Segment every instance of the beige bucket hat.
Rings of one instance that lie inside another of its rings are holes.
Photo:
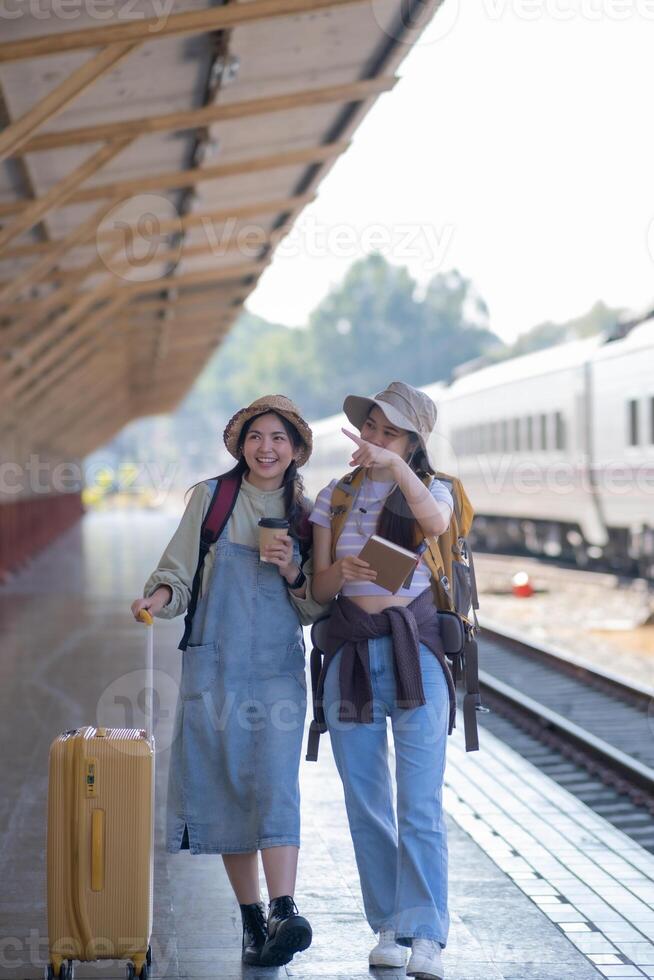
[[[249,419],[269,411],[274,412],[288,420],[296,429],[302,441],[302,445],[298,452],[295,463],[299,467],[306,463],[312,454],[312,430],[301,415],[297,406],[288,398],[282,395],[275,394],[261,397],[253,402],[248,406],[237,411],[228,422],[223,434],[224,441],[227,449],[234,458],[239,459],[238,443],[239,437],[244,425]]]
[[[435,426],[437,415],[437,407],[433,400],[423,392],[401,381],[393,381],[382,391],[371,397],[349,395],[345,398],[343,409],[348,419],[357,429],[361,430],[366,418],[373,406],[377,405],[392,425],[416,434],[433,470],[434,465],[429,456],[427,442]]]

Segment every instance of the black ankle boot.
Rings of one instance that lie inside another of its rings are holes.
[[[267,939],[267,929],[265,907],[262,901],[257,903],[240,905],[243,927],[242,954],[242,962],[249,964],[259,964],[261,952]]]
[[[307,949],[312,942],[312,931],[309,922],[299,914],[292,896],[282,896],[272,900],[269,905],[268,924],[268,938],[261,953],[260,964],[267,966],[279,966],[287,964],[293,957],[294,953]]]

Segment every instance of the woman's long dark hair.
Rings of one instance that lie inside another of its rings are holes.
[[[378,519],[376,533],[402,547],[412,550],[416,550],[419,527],[399,485],[387,497]],[[434,475],[424,451],[417,438],[412,436],[413,442],[413,451],[407,463],[420,479],[428,475]]]
[[[311,508],[309,500],[306,496],[303,479],[298,470],[295,460],[292,460],[285,472],[283,479],[285,514],[290,526],[290,534],[297,539],[304,555],[311,545],[311,526],[308,519]],[[284,417],[269,409],[251,417],[243,426],[238,439],[237,449],[240,453],[239,459],[231,469],[217,476],[216,480],[228,476],[235,476],[241,480],[249,470],[242,448],[249,429],[255,420],[266,414],[275,414],[281,422],[295,451],[303,445],[300,434],[293,424]],[[195,487],[198,483],[188,488],[187,493]]]

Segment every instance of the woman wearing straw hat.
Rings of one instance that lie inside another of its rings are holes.
[[[186,846],[193,853],[220,853],[243,915],[243,962],[280,966],[311,944],[311,925],[299,914],[293,899],[300,839],[300,823],[298,774],[306,704],[303,637],[300,622],[310,623],[323,609],[311,599],[301,560],[301,546],[309,538],[308,507],[298,470],[312,455],[312,432],[295,405],[284,396],[274,395],[259,399],[236,413],[225,427],[224,442],[237,463],[228,474],[196,485],[178,528],[132,610],[136,618],[141,608],[169,619],[187,610],[187,632],[179,648],[185,650],[171,757],[167,809],[167,849],[173,853]],[[235,497],[224,515],[225,525],[216,542],[210,547],[196,580],[201,526],[219,481],[229,476]],[[287,518],[290,528],[259,553],[259,518]],[[260,898],[258,864],[260,850],[270,899],[268,915]]]
[[[370,966],[404,967],[408,945],[412,948],[407,975],[441,980],[444,976],[441,955],[448,934],[446,829],[441,802],[446,740],[453,723],[454,688],[444,655],[427,569],[422,562],[395,595],[375,584],[375,570],[356,556],[372,533],[414,551],[420,537],[438,535],[449,525],[453,502],[448,488],[436,479],[426,444],[438,414],[434,403],[423,392],[396,380],[373,398],[350,395],[344,400],[344,413],[361,435],[342,429],[353,442],[351,465],[365,470],[352,504],[332,508],[332,492],[340,481],[334,479],[318,496],[310,518],[314,525],[314,599],[324,602],[336,597],[329,624],[322,675],[318,686],[317,703],[321,703],[342,782],[368,922],[380,938],[370,955]],[[388,764],[386,723],[389,716],[393,728],[397,783],[397,819]],[[348,513],[337,540],[333,541],[332,522],[338,513]]]

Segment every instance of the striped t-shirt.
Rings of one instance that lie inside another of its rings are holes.
[[[336,559],[349,555],[358,555],[369,537],[376,532],[377,523],[385,499],[394,485],[392,481],[374,481],[364,477],[347,519],[336,544]],[[339,480],[335,479],[319,493],[309,519],[313,523],[326,528],[331,527],[330,509],[332,492]],[[416,568],[409,588],[401,588],[395,593],[398,597],[415,598],[429,587],[429,571],[422,561]],[[346,582],[342,589],[342,595],[349,596],[389,595],[389,591],[371,582]],[[434,478],[430,487],[433,498],[453,508],[452,494],[444,484]]]

